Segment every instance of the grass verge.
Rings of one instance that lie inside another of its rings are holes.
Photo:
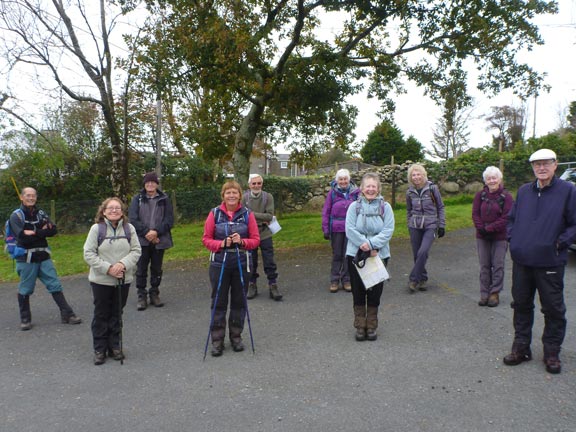
[[[321,214],[292,214],[283,216],[280,220],[283,229],[274,237],[274,244],[276,249],[289,249],[307,245],[318,245],[327,244],[323,237],[321,226]],[[59,275],[64,276],[88,272],[88,268],[83,259],[83,245],[87,234],[62,234],[50,239],[49,243],[53,252],[52,257]],[[173,229],[174,247],[165,254],[165,262],[193,260],[208,257],[208,252],[203,246],[201,241],[203,229],[203,222],[178,226]],[[446,201],[447,232],[472,226],[471,215],[471,200],[460,198]],[[14,282],[18,280],[14,264],[7,254],[3,253],[0,257],[0,282]],[[396,224],[394,238],[409,238],[408,230],[406,224],[406,208],[400,208],[394,211]]]

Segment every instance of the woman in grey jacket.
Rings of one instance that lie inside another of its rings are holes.
[[[438,188],[428,180],[425,168],[419,164],[412,164],[408,170],[408,181],[410,186],[406,193],[406,199],[407,221],[413,254],[414,264],[409,276],[409,290],[411,294],[418,290],[426,292],[426,283],[429,278],[425,267],[430,249],[436,236],[443,237],[445,233],[445,217],[444,206]]]
[[[84,245],[84,260],[90,266],[89,279],[94,299],[94,317],[92,323],[92,328],[94,355],[94,365],[104,364],[106,355],[120,361],[125,357],[120,346],[120,308],[124,308],[137,263],[141,253],[141,248],[135,228],[128,223],[123,202],[118,198],[108,198],[100,206],[96,214],[95,223],[91,228]],[[122,289],[120,294],[117,290],[118,285]]]
[[[379,257],[386,265],[390,255],[389,243],[394,230],[394,214],[392,208],[383,198],[380,193],[381,186],[378,174],[374,173],[368,173],[363,176],[360,188],[361,194],[357,201],[353,202],[348,209],[346,217],[346,235],[348,239],[346,253],[348,263],[353,301],[356,333],[355,337],[357,341],[362,341],[367,339],[372,341],[377,339],[376,331],[378,324],[378,309],[383,289],[383,281],[367,289],[364,284],[353,262],[354,258],[359,250],[369,253],[371,257]]]

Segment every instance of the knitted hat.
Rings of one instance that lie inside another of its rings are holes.
[[[159,184],[159,180],[157,174],[154,172],[149,172],[144,175],[143,182],[144,185],[148,182],[152,181],[158,184]]]

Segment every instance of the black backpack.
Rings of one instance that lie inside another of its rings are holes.
[[[498,199],[496,200],[498,203],[501,211],[502,213],[504,208],[505,202],[505,197],[504,193],[500,193]],[[487,199],[487,194],[485,190],[482,190],[481,196],[481,200],[486,202],[495,201],[488,198]]]

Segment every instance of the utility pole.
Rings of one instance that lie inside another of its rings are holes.
[[[162,172],[161,161],[161,155],[162,135],[161,131],[162,129],[162,111],[161,92],[158,87],[157,99],[156,116],[156,164],[155,171],[159,179],[161,179]]]
[[[156,163],[155,172],[160,180],[162,177],[161,155],[162,141],[162,102],[161,100],[162,90],[164,86],[164,77],[162,59],[160,54],[156,60],[157,76],[156,88],[157,92],[156,113]],[[157,32],[160,38],[163,34],[162,29],[164,17],[163,11],[158,24],[159,27]],[[158,44],[162,47],[162,41]]]
[[[537,98],[538,94],[535,94],[534,97],[534,101],[533,120],[533,129],[532,138],[535,138],[536,128],[536,123],[537,105]]]

